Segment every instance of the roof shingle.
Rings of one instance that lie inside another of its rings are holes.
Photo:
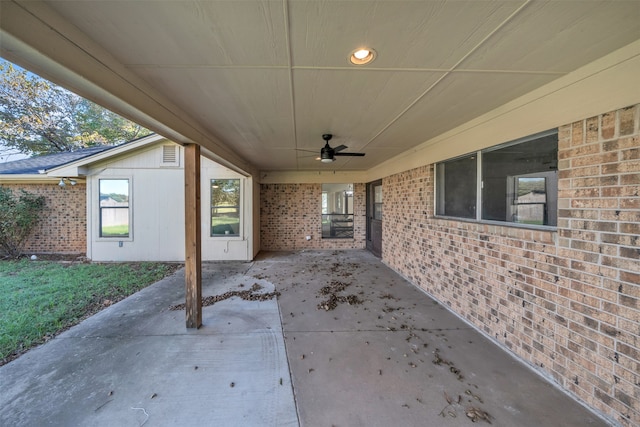
[[[0,163],[0,174],[37,174],[42,170],[47,170],[102,152],[114,148],[114,146],[100,145],[102,146],[95,146],[71,152],[65,152],[39,156],[4,163]]]

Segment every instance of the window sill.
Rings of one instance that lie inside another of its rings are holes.
[[[100,243],[107,242],[115,243],[122,242],[132,242],[135,240],[131,237],[99,237],[95,240],[98,242],[102,242]]]
[[[465,218],[446,216],[436,215],[431,218],[436,220],[455,221],[481,225],[486,225],[510,228],[531,230],[534,231],[538,231],[557,232],[557,226],[534,225],[502,221],[484,220],[480,220]]]

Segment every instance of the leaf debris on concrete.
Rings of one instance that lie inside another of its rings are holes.
[[[490,424],[492,418],[489,413],[475,406],[470,406],[464,407],[462,403],[462,396],[458,394],[457,399],[452,398],[445,390],[443,394],[447,404],[441,411],[439,415],[443,417],[448,417],[457,418],[457,409],[463,409],[465,414],[472,422],[485,421]]]
[[[345,290],[351,284],[338,281],[333,281],[328,285],[323,287],[318,292],[319,296],[329,296],[326,300],[321,301],[317,306],[318,309],[323,309],[326,311],[334,310],[340,303],[345,303],[349,305],[355,305],[364,303],[355,294],[347,295],[336,295]]]
[[[281,295],[280,292],[275,291],[266,293],[258,293],[263,287],[255,282],[254,284],[249,290],[237,291],[229,291],[219,295],[207,296],[202,299],[202,307],[213,305],[218,302],[234,297],[239,297],[244,300],[251,301],[265,301],[270,300]],[[170,310],[180,310],[185,309],[185,303],[170,306]]]

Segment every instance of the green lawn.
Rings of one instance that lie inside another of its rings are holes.
[[[101,237],[127,237],[129,233],[129,226],[126,224],[121,224],[123,225],[105,226],[102,227],[102,232]]]
[[[137,263],[103,264],[79,263],[66,264],[50,261],[32,261],[25,259],[16,261],[0,261],[0,366],[31,347],[41,343],[58,333],[70,327],[89,315],[153,283],[175,271],[176,265],[157,263]]]

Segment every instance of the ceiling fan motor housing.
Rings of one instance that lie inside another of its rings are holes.
[[[321,160],[324,161],[333,161],[334,157],[334,149],[330,147],[327,142],[327,144],[321,150]]]

